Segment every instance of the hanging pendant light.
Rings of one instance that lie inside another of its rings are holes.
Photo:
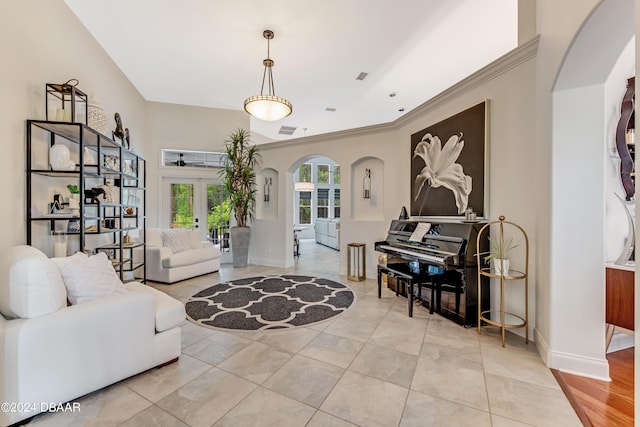
[[[269,41],[274,38],[274,33],[270,30],[263,30],[263,37],[267,39],[267,58],[263,60],[264,68],[261,91],[259,95],[251,96],[244,101],[244,109],[251,115],[259,119],[267,121],[273,121],[281,119],[291,114],[292,110],[292,104],[286,99],[276,96],[275,93],[272,72],[274,61],[269,58],[269,50],[270,46]],[[264,93],[265,79],[267,82],[269,92],[265,95]]]

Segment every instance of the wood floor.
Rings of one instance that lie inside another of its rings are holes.
[[[563,373],[556,370],[552,371],[585,426],[634,426],[634,349],[631,348],[608,354],[607,358],[609,362],[611,382],[606,382]]]

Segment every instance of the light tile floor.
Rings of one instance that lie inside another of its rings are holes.
[[[509,334],[506,349],[500,346],[499,331],[485,328],[480,336],[475,328],[467,329],[417,306],[412,319],[406,315],[406,299],[386,290],[378,300],[375,278],[353,283],[337,273],[340,253],[303,239],[301,243],[301,256],[292,269],[251,266],[239,269],[223,264],[220,272],[170,285],[152,285],[183,301],[196,292],[221,281],[250,276],[293,273],[320,276],[347,284],[358,295],[355,304],[343,315],[323,323],[286,331],[256,332],[229,332],[203,328],[186,321],[183,325],[183,352],[178,362],[140,374],[79,399],[80,413],[43,414],[29,424],[35,426],[234,426],[368,426],[579,426],[580,422],[549,370],[543,364],[532,342],[527,346],[522,338]]]

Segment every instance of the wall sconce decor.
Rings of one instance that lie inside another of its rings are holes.
[[[365,175],[363,179],[363,195],[364,199],[370,199],[371,197],[371,171],[369,168],[365,168]]]
[[[270,187],[272,184],[272,178],[268,177],[270,178],[265,177],[264,192],[264,202],[269,202],[270,196]]]
[[[66,82],[61,84],[47,83],[45,88],[46,92],[45,106],[46,118],[47,121],[52,120],[66,122],[82,123],[86,124],[87,117],[88,99],[87,95],[77,87],[79,81],[76,79],[71,79]],[[50,118],[49,107],[50,109],[49,101],[51,97],[52,103],[52,114],[54,110],[56,115]],[[56,105],[53,103],[60,103]]]

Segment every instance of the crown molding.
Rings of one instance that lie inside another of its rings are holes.
[[[354,136],[360,136],[392,130],[405,124],[451,100],[461,96],[514,68],[536,57],[539,43],[540,35],[517,47],[449,88],[433,97],[401,117],[392,122],[315,135],[279,141],[269,142],[260,145],[261,148],[276,148],[285,147],[290,145],[311,144],[332,139]]]
[[[444,91],[430,99],[403,116],[399,118],[393,123],[398,126],[414,119],[419,115],[423,114],[438,107],[442,104],[463,95],[514,68],[536,57],[537,53],[540,35],[517,47]]]

